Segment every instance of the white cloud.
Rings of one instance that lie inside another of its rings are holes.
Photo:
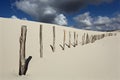
[[[55,18],[53,23],[60,25],[67,25],[67,21],[66,17],[62,14],[59,15]]]
[[[97,24],[95,25],[100,24],[107,24],[111,23],[111,19],[110,18],[105,16],[106,17],[98,16],[96,20],[95,19],[94,24]]]
[[[116,16],[111,18],[106,16],[103,16],[91,17],[89,12],[86,12],[86,13],[78,15],[78,16],[73,19],[75,20],[77,24],[76,27],[84,29],[88,29],[99,30],[113,30],[120,29],[120,14],[119,14]]]
[[[14,15],[12,15],[11,18],[14,19],[19,19]]]
[[[31,0],[30,1],[28,0],[21,0],[19,3],[18,1],[15,3],[17,8],[32,16],[34,15],[36,17],[40,14],[38,13],[37,12],[37,8],[38,6],[34,3],[31,2]]]
[[[15,19],[21,19],[16,16],[14,15],[13,15],[9,18]],[[22,21],[23,20],[27,20],[27,18],[21,18]]]
[[[56,14],[56,12],[53,8],[49,7],[46,7],[44,13],[45,15],[50,14]]]
[[[86,12],[86,13],[79,15],[73,19],[78,23],[79,26],[91,26],[92,24],[92,19],[90,15],[89,16],[89,12]]]

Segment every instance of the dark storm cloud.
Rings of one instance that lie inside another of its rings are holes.
[[[86,5],[84,2],[85,1],[77,0],[61,0],[57,2],[54,2],[53,6],[56,8],[57,8],[57,10],[61,12],[61,11],[64,12],[68,13],[71,12],[69,13],[77,11],[81,8]]]
[[[15,6],[20,10],[26,13],[34,18],[39,21],[45,22],[58,24],[61,25],[61,24],[59,23],[61,23],[63,24],[62,25],[66,25],[67,24],[67,20],[65,16],[63,14],[65,13],[70,14],[68,13],[73,13],[80,10],[81,8],[85,7],[90,4],[95,5],[102,4],[100,3],[106,2],[108,3],[112,1],[113,0],[20,0],[15,2]],[[57,20],[61,20],[62,21],[57,21]],[[62,17],[58,17],[60,16],[62,15]],[[63,23],[61,22],[65,22]]]
[[[57,10],[69,13],[70,12],[74,12],[79,10],[84,7],[85,7],[90,4],[92,4],[97,5],[101,3],[106,2],[108,3],[112,1],[113,0],[57,0],[59,1],[55,0],[54,0],[52,4],[51,5],[55,8],[57,8]]]

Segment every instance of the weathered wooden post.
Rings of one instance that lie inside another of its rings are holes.
[[[85,43],[85,35],[86,37],[85,32],[82,37],[82,45],[86,44]]]
[[[65,49],[65,45],[66,35],[66,31],[64,29],[64,34],[63,41],[63,45],[60,45],[60,46],[62,49],[63,51]]]
[[[51,47],[53,52],[55,52],[55,26],[53,26],[53,45],[50,45],[50,47]]]
[[[97,39],[96,35],[91,35],[91,43],[94,43]]]
[[[74,32],[74,40],[73,47],[76,47],[76,32]]]
[[[69,30],[69,44],[67,44],[65,45],[69,48],[71,48],[71,32]]]
[[[76,45],[78,45],[78,33],[76,36]]]
[[[20,43],[20,51],[19,64],[19,75],[25,75],[27,71],[28,67],[28,65],[30,61],[32,58],[32,56],[29,56],[26,60],[25,57],[25,50],[26,42],[27,28],[26,26],[22,26],[21,29]]]
[[[86,44],[90,43],[90,41],[88,33],[87,32],[86,39]]]
[[[42,25],[40,25],[40,32],[39,36],[40,40],[40,56],[42,59],[43,55],[43,45],[42,32]]]
[[[71,32],[69,32],[69,49],[71,46]]]

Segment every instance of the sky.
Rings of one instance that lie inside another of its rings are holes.
[[[8,18],[19,19],[35,21],[49,23],[60,25],[61,25],[78,28],[81,29],[98,30],[104,31],[111,30],[119,30],[120,28],[120,0],[1,0],[0,3],[0,17]]]

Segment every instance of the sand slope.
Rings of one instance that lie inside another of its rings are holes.
[[[36,22],[19,20],[15,19],[10,19],[0,18],[0,80],[120,80],[120,32],[116,31],[117,32],[111,32],[112,36],[108,36],[109,32],[102,32],[92,31],[82,30],[60,26],[55,25]],[[26,51],[26,57],[31,56],[33,57],[29,65],[28,71],[26,76],[20,76],[18,75],[19,67],[19,53],[20,45],[19,40],[21,32],[21,28],[22,24],[27,26],[27,30]],[[78,40],[79,44],[75,47],[71,46],[69,49],[66,45],[64,50],[60,47],[60,43],[61,45],[63,44],[64,30],[66,31],[66,38],[65,43],[69,44],[69,32],[71,32],[71,42],[73,45],[74,41],[74,33],[75,31],[77,35],[78,33]],[[103,38],[99,40],[97,40],[93,43],[90,43],[82,45],[82,40],[84,33],[90,35],[88,36],[95,35],[99,35],[103,34],[108,35]],[[43,58],[40,58],[40,50],[39,37],[39,33],[40,25],[43,25]],[[55,26],[56,37],[55,46],[55,52],[52,52],[50,45],[54,44],[53,43],[53,26]]]

